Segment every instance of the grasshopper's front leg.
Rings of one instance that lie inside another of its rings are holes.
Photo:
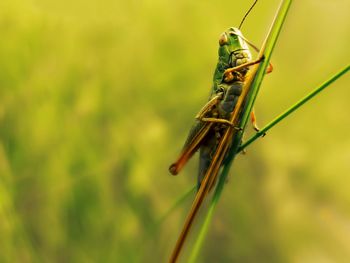
[[[253,126],[253,129],[257,132],[261,131],[260,130],[260,129],[257,124],[257,119],[255,113],[255,111],[254,106],[250,115],[251,122]],[[273,66],[270,62],[267,68],[266,73],[267,74],[268,74],[272,72],[273,70]],[[265,133],[261,136],[263,137],[267,134]]]
[[[260,130],[259,126],[258,128],[255,112],[255,109],[253,108],[250,114],[250,117],[253,128],[256,132],[259,132]]]
[[[231,81],[234,77],[233,73],[237,73],[240,70],[247,67],[260,63],[264,58],[264,56],[262,56],[255,60],[250,62],[245,63],[241,65],[231,68],[227,69],[224,73],[224,80],[227,81]],[[250,115],[252,124],[255,131],[258,132],[260,131],[260,128],[258,127],[255,113],[254,108],[253,109]],[[270,62],[267,68],[266,73],[267,75],[273,71],[273,66]],[[266,134],[262,135],[265,136]],[[256,48],[254,45],[253,46]]]
[[[241,70],[256,64],[260,63],[264,58],[264,56],[263,56],[253,61],[248,62],[235,67],[226,69],[224,73],[224,80],[225,82],[229,82],[233,80],[234,79],[234,75],[231,73],[238,72]]]

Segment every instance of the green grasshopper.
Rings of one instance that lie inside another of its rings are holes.
[[[252,61],[252,56],[247,44],[249,44],[257,50],[257,48],[246,39],[238,28],[231,27],[222,34],[219,39],[219,59],[214,73],[212,91],[209,100],[196,116],[197,122],[191,129],[180,156],[169,168],[170,173],[176,175],[197,150],[199,149],[200,153],[200,159],[198,179],[198,189],[213,158],[217,146],[223,135],[223,133],[228,126],[238,129],[229,119],[237,103],[239,96],[241,95],[245,80],[249,72],[249,67],[261,61],[261,58]],[[252,112],[251,117],[253,124],[255,130],[259,130],[257,126],[254,112]]]
[[[207,193],[212,189],[215,184],[217,176],[234,137],[240,129],[238,126],[244,106],[244,100],[249,89],[245,84],[249,77],[250,71],[249,67],[262,61],[263,57],[253,60],[248,45],[250,45],[254,50],[259,51],[257,47],[247,40],[242,34],[240,29],[246,17],[257,2],[256,0],[249,10],[248,10],[238,28],[231,27],[221,34],[219,41],[219,48],[218,53],[219,57],[214,74],[211,94],[207,103],[199,112],[196,117],[197,121],[190,131],[181,153],[176,162],[170,165],[169,170],[171,174],[176,175],[193,155],[199,149],[199,156],[198,191],[186,221],[183,229],[169,262],[176,262],[183,244],[191,226],[195,216]],[[252,111],[251,118],[254,129],[258,131],[254,111]],[[266,73],[273,71],[271,63]]]
[[[177,175],[179,172],[196,151],[200,150],[200,156],[198,180],[198,189],[215,155],[215,151],[225,131],[229,126],[239,130],[234,123],[229,120],[236,106],[238,99],[241,95],[244,84],[249,73],[249,67],[260,62],[264,58],[259,58],[256,60],[252,60],[252,56],[248,46],[249,44],[254,50],[259,51],[257,47],[247,40],[242,34],[240,29],[246,17],[257,2],[256,0],[244,17],[238,29],[233,27],[222,33],[219,39],[219,48],[218,53],[219,57],[214,74],[211,94],[207,103],[199,112],[196,117],[197,121],[190,131],[179,158],[169,168],[170,174]],[[255,130],[259,131],[256,122],[254,111],[251,114],[251,119]],[[272,71],[271,64],[268,72]]]

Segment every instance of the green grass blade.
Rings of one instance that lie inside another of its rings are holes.
[[[244,128],[247,122],[256,97],[263,79],[271,56],[278,37],[287,14],[292,0],[283,0],[281,3],[274,20],[265,40],[259,55],[263,54],[265,58],[260,64],[256,66],[256,73],[251,84],[251,88],[240,124],[240,128]],[[208,210],[205,216],[204,222],[200,229],[199,234],[192,249],[189,262],[196,262],[201,248],[204,241],[211,221],[214,214],[214,210],[219,200],[231,165],[239,147],[243,133],[240,131],[234,139],[230,152],[228,153],[227,160],[224,165],[216,188]]]
[[[192,188],[188,190],[178,198],[170,208],[158,219],[156,226],[161,225],[166,218],[177,208],[190,196],[195,193],[196,190],[196,186],[193,186]]]
[[[350,65],[348,65],[342,69],[310,93],[293,105],[278,116],[269,123],[253,136],[250,138],[239,147],[238,152],[242,151],[244,149],[257,139],[262,136],[269,130],[288,116],[293,112],[310,100],[322,91],[339,78],[350,70]]]
[[[191,252],[190,257],[188,262],[190,263],[194,263],[198,261],[197,259],[203,243],[206,237],[211,221],[212,217],[213,217],[216,205],[219,200],[219,195],[214,195],[210,205],[206,213],[205,219],[202,225]]]

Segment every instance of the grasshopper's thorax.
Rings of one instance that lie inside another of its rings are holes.
[[[216,69],[214,75],[214,82],[213,93],[217,90],[219,84],[221,84],[223,80],[223,75],[225,70],[251,61],[251,53],[247,44],[240,30],[236,28],[232,27],[222,33],[219,39],[219,48],[218,52],[219,58]],[[237,78],[232,81],[241,80],[240,78],[244,78],[249,68],[245,68],[238,72]]]

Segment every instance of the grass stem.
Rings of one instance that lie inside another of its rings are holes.
[[[269,130],[288,116],[314,97],[347,72],[350,68],[350,65],[348,65],[342,69],[318,87],[289,108],[282,113],[274,119],[269,123],[253,136],[250,138],[245,142],[238,148],[238,152],[242,151],[244,149],[252,143],[257,139],[262,136]]]
[[[259,53],[259,57],[264,56],[264,60],[259,64],[253,67],[252,72],[252,78],[247,82],[245,86],[250,89],[244,109],[242,118],[239,125],[243,130],[247,122],[262,81],[264,77],[267,67],[278,37],[289,9],[292,0],[283,0],[280,5],[273,22],[262,47]],[[213,198],[205,215],[204,222],[200,229],[191,252],[189,262],[196,262],[201,248],[204,241],[214,214],[214,210],[220,198],[229,170],[240,145],[243,133],[244,132],[238,132],[234,138],[229,152],[220,175],[218,183],[213,194]]]

